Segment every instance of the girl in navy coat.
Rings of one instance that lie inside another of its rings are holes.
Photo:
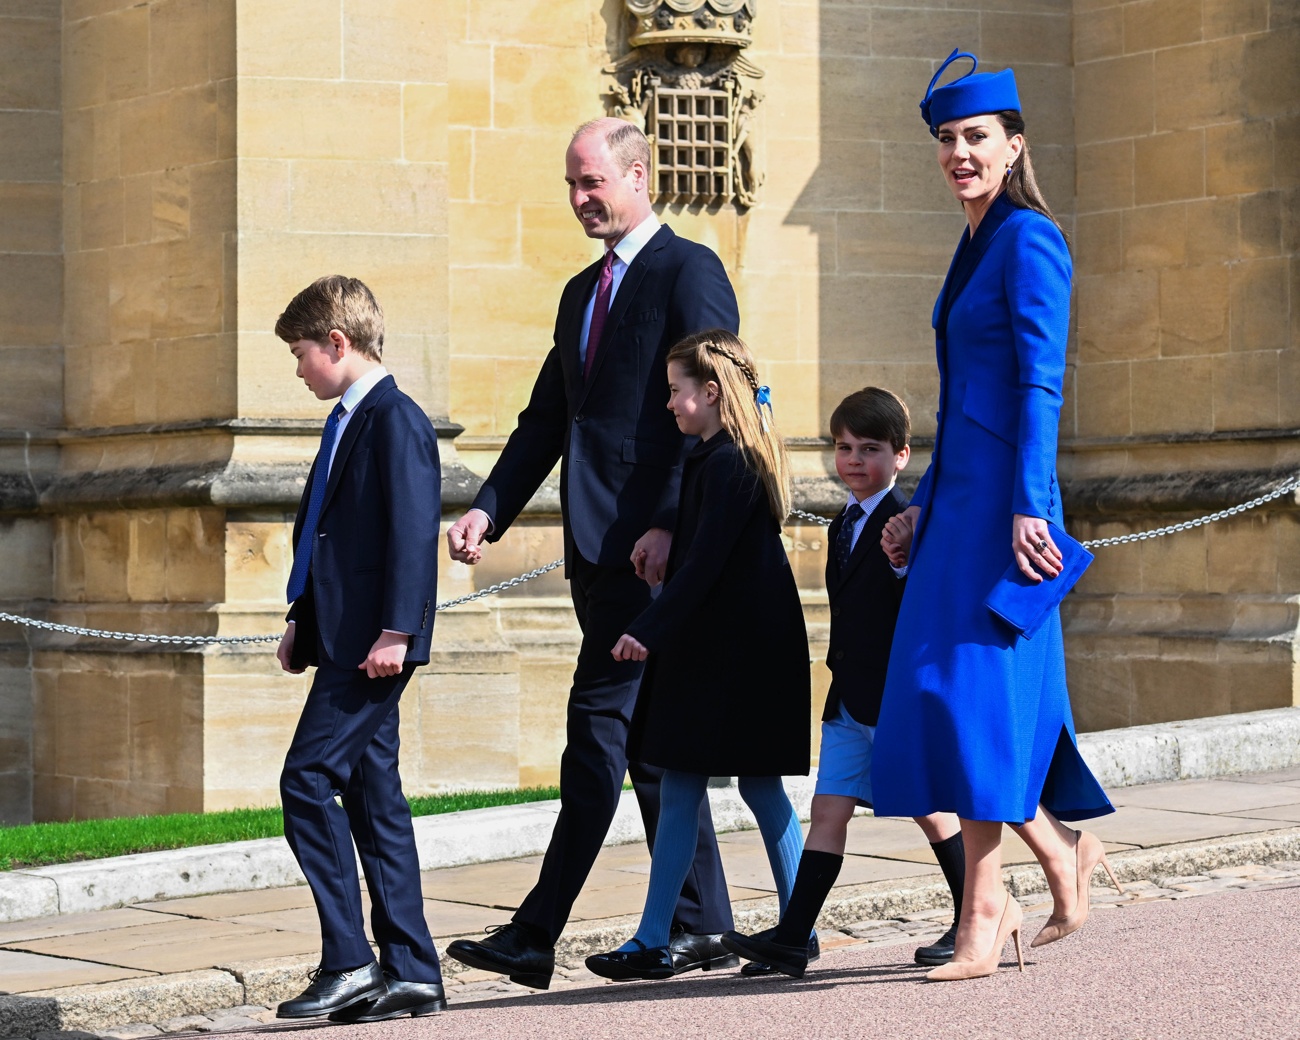
[[[683,471],[679,510],[662,591],[612,648],[615,659],[647,660],[629,735],[629,758],[663,768],[660,819],[654,843],[649,893],[637,935],[620,949],[586,959],[594,973],[613,979],[661,979],[676,974],[668,935],[673,909],[694,855],[698,815],[710,776],[739,776],[739,791],[759,823],[784,912],[802,849],[801,827],[782,786],[781,776],[809,772],[810,668],[802,606],[781,537],[781,524],[790,509],[790,479],[783,443],[772,424],[766,388],[759,385],[755,364],[745,345],[730,332],[715,330],[687,338],[668,352],[669,404],[683,433],[701,438],[687,457]]]
[[[1056,578],[1062,560],[1048,525],[1063,523],[1054,462],[1069,319],[1071,263],[1065,240],[1034,181],[1013,72],[969,75],[933,90],[956,50],[933,78],[921,111],[938,143],[938,158],[948,186],[964,209],[968,223],[934,312],[940,379],[940,409],[933,458],[908,509],[889,523],[885,535],[896,566],[910,554],[908,583],[897,625],[878,730],[872,777],[876,814],[909,817],[950,810],[961,818],[967,881],[953,961],[929,973],[937,981],[993,974],[1008,936],[1019,946],[1020,907],[1001,885],[1000,846],[1002,823],[1014,825],[1042,864],[1053,895],[1055,910],[1034,945],[1058,939],[1079,927],[1088,913],[1089,878],[1105,857],[1098,839],[1060,824],[1113,811],[1078,751],[1066,686],[1061,626],[1057,610],[1029,639],[1017,634],[983,604],[1005,571],[1015,565],[1034,583]]]

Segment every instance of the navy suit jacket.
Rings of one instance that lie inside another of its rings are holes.
[[[342,432],[330,473],[317,531],[307,591],[292,604],[287,617],[296,623],[293,659],[297,666],[320,663],[320,655],[337,667],[351,670],[363,662],[383,629],[411,634],[406,662],[416,664],[428,663],[435,612],[440,512],[440,471],[436,432],[422,408],[399,390],[391,376],[386,376],[361,401]],[[319,457],[309,475],[293,531],[293,545],[297,546]]]
[[[907,500],[896,487],[871,512],[842,573],[835,559],[834,547],[844,521],[843,511],[831,524],[827,534],[829,549],[825,574],[831,618],[827,665],[833,675],[822,719],[834,719],[842,702],[854,720],[870,727],[877,724],[896,622],[906,582],[895,575],[880,543],[886,520],[905,509]]]
[[[651,527],[674,529],[683,459],[689,447],[667,407],[666,353],[686,335],[716,327],[739,332],[739,315],[735,295],[720,260],[709,248],[678,237],[664,224],[634,258],[613,300],[589,379],[583,378],[579,344],[585,307],[599,277],[600,260],[569,281],[562,294],[551,348],[515,429],[473,504],[493,518],[491,541],[501,538],[560,459],[562,508],[566,561],[576,552],[589,562],[609,566],[626,566],[635,541]]]

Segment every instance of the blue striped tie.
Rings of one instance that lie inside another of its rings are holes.
[[[330,457],[337,435],[340,419],[346,413],[341,401],[333,409],[325,422],[306,513],[295,552],[292,568],[287,587],[287,601],[292,604],[306,589],[308,576],[317,528],[328,482]]]

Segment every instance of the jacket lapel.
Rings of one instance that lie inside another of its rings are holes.
[[[963,234],[962,243],[954,257],[942,295],[938,318],[935,327],[941,339],[946,339],[946,324],[954,303],[970,280],[997,233],[1016,208],[1003,193],[999,195],[981,221],[975,235],[968,240],[968,232]]]
[[[878,504],[867,519],[850,555],[848,563],[840,577],[842,583],[858,568],[869,553],[873,545],[879,545],[885,522],[892,514],[885,504],[889,501],[888,496]]]
[[[608,351],[611,347],[620,324],[626,316],[644,278],[649,269],[658,259],[658,254],[673,236],[671,229],[662,224],[655,234],[638,253],[621,280],[618,290],[611,304],[591,373],[582,395],[595,383]]]
[[[840,580],[839,568],[836,559],[835,547],[844,521],[844,512],[843,509],[829,525],[827,532],[828,546],[827,544],[826,584],[829,591],[837,588]]]
[[[569,387],[580,392],[582,381],[581,341],[583,321],[587,303],[593,293],[599,276],[602,258],[580,273],[574,304],[569,307],[559,345],[562,367]]]
[[[321,507],[322,515],[328,506],[337,487],[347,460],[365,422],[366,415],[389,390],[395,388],[395,379],[389,374],[383,378],[371,389],[357,406],[347,423],[335,453]]]

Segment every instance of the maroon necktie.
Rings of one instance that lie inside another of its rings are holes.
[[[611,249],[606,252],[601,270],[590,323],[587,341],[584,368],[584,380],[589,379],[610,306],[612,292],[614,251]]]

